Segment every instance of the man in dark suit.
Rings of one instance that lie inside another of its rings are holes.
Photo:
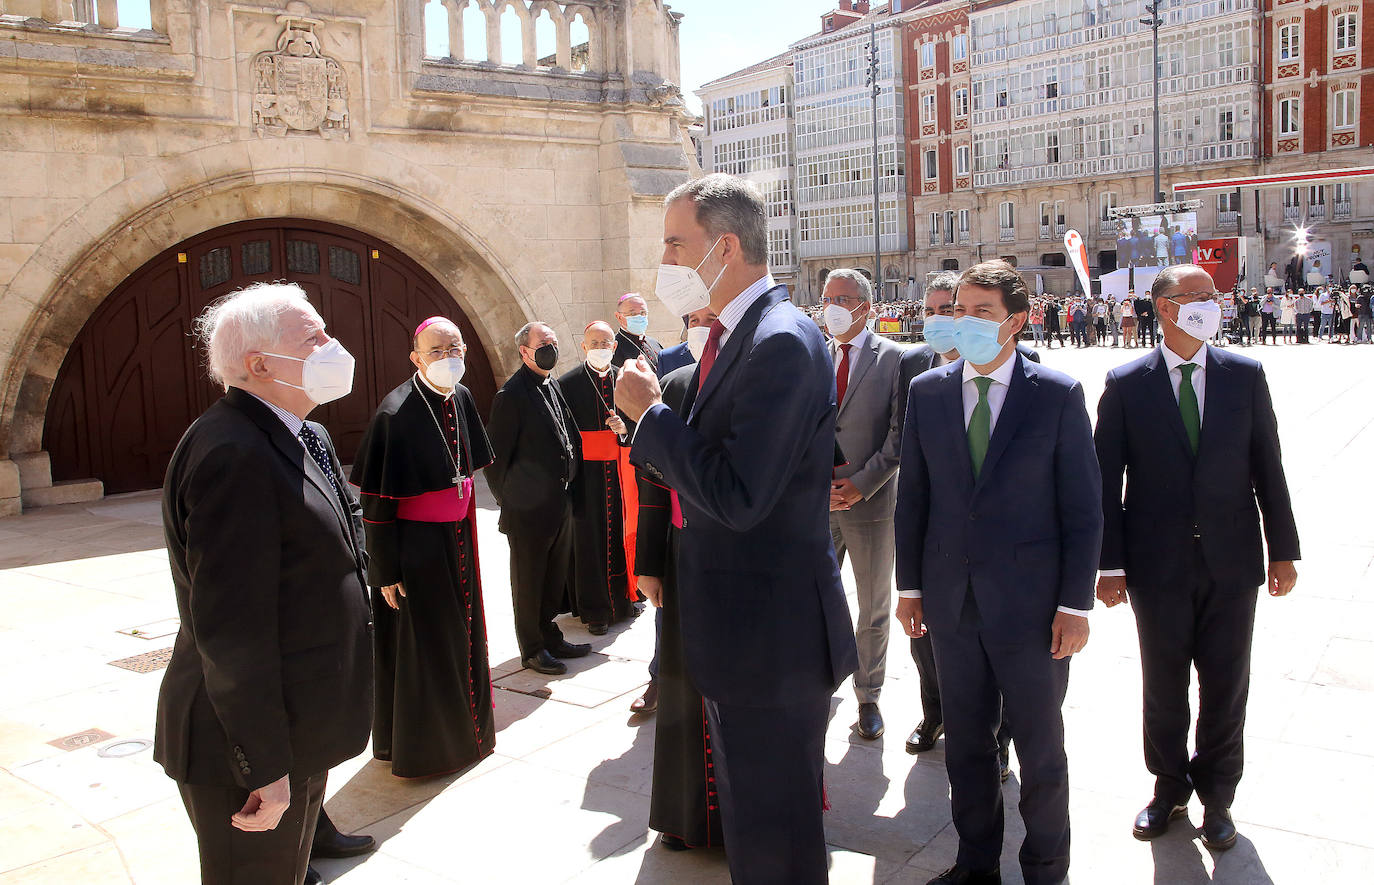
[[[960,358],[954,343],[951,325],[954,319],[954,293],[959,281],[959,273],[947,271],[936,275],[929,283],[923,307],[925,322],[925,343],[911,352],[916,375],[952,363]],[[918,671],[923,714],[923,719],[907,739],[905,746],[907,753],[915,754],[932,750],[944,730],[936,663],[930,636],[927,632],[910,640],[910,650]],[[1010,731],[1004,719],[998,733],[998,753],[1001,781],[1010,779],[1009,757]],[[1016,349],[1023,359],[1039,363],[1041,358],[1036,350],[1018,342]]]
[[[1021,814],[1027,830],[1019,858],[1028,885],[1062,882],[1069,865],[1068,775],[1061,708],[1068,682],[1069,658],[1086,644],[1102,525],[1099,477],[1082,387],[1071,378],[1023,359],[1015,352],[1015,338],[1028,319],[1029,297],[1023,280],[1006,262],[990,261],[966,270],[956,293],[956,340],[963,358],[946,368],[926,373],[912,382],[903,442],[896,515],[898,620],[910,637],[930,628],[940,679],[953,817],[960,841],[956,864],[931,882],[941,885],[1000,883],[1003,812],[996,753],[1002,702],[1018,752],[1022,785]]]
[[[1129,600],[1136,617],[1143,673],[1145,761],[1156,780],[1154,797],[1134,822],[1135,837],[1149,840],[1164,833],[1196,791],[1204,806],[1202,837],[1206,846],[1220,851],[1233,846],[1237,835],[1229,811],[1243,768],[1243,736],[1257,587],[1266,583],[1272,596],[1286,596],[1295,585],[1299,543],[1281,458],[1277,425],[1263,368],[1258,362],[1205,344],[1218,331],[1220,298],[1210,275],[1198,266],[1182,265],[1161,271],[1151,289],[1163,328],[1163,344],[1148,355],[1109,372],[1100,405],[1095,442],[1102,471],[1105,530],[1097,595],[1108,607]],[[1200,690],[1195,753],[1188,757],[1190,674],[1196,668]],[[1267,575],[1259,517],[1268,549]],[[1123,502],[1123,475],[1130,475]]]
[[[567,643],[554,619],[563,601],[571,561],[573,532],[570,487],[582,459],[580,434],[556,379],[550,375],[559,358],[556,333],[546,324],[531,321],[518,332],[515,339],[523,365],[495,395],[486,431],[495,460],[486,470],[490,488],[501,509],[498,527],[508,538],[511,561],[510,570],[516,631],[523,667],[548,675],[560,675],[568,669],[561,659],[588,655],[590,645]]]
[[[657,375],[661,381],[676,369],[695,363],[703,352],[709,333],[709,327],[717,318],[709,306],[689,314],[685,317],[686,340],[675,346],[661,350],[658,354]]]
[[[1149,297],[1137,297],[1134,304],[1137,320],[1137,338],[1143,347],[1148,335],[1149,341],[1149,346],[1153,347],[1157,344],[1156,327],[1156,318],[1153,300]]]
[[[637,293],[628,293],[620,297],[615,315],[619,326],[615,340],[616,348],[611,364],[618,369],[626,362],[644,358],[656,373],[660,372],[658,361],[662,346],[657,340],[647,335],[649,321],[646,300]]]
[[[705,699],[724,829],[732,876],[737,883],[805,885],[827,881],[822,808],[823,741],[831,695],[856,664],[854,636],[829,534],[828,501],[835,451],[834,367],[817,326],[790,303],[786,289],[775,284],[767,270],[766,206],[755,185],[718,173],[684,184],[668,196],[658,294],[678,316],[708,304],[718,313],[681,418],[661,402],[658,384],[646,362],[626,363],[617,388],[617,406],[638,424],[630,459],[650,476],[678,493],[682,514],[677,580],[681,599],[681,631],[688,674]]]
[[[324,330],[324,323],[298,286],[256,285],[214,303],[199,320],[212,376],[227,392],[186,431],[170,461],[163,492],[163,521],[181,625],[159,695],[154,756],[178,785],[197,836],[204,884],[251,882],[297,885],[304,880],[328,770],[365,749],[371,716],[371,662],[360,514],[323,425],[304,420],[314,407],[348,393],[352,386],[353,358]]]
[[[859,607],[856,630],[859,665],[853,681],[858,704],[857,734],[872,741],[885,731],[878,701],[884,682],[890,622],[894,555],[892,517],[896,493],[895,475],[899,456],[907,389],[918,365],[917,353],[867,329],[864,321],[871,309],[872,285],[865,276],[849,269],[835,269],[827,276],[821,300],[834,364],[838,406],[836,439],[848,462],[835,469],[830,502],[830,530],[839,563],[851,553]]]

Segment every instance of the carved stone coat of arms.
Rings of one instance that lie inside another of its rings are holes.
[[[323,25],[323,21],[294,15],[284,15],[277,18],[285,27],[277,42],[277,50],[257,53],[252,63],[255,82],[252,118],[254,132],[259,135],[284,135],[289,131],[315,132],[326,138],[349,138],[348,86],[344,72],[338,61],[322,54],[317,29]]]

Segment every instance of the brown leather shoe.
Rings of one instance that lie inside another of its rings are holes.
[[[658,705],[658,689],[657,682],[651,680],[646,687],[644,693],[631,704],[630,709],[633,714],[650,714],[655,713]]]

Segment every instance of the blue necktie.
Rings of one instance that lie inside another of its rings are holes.
[[[329,455],[318,435],[308,425],[303,424],[298,434],[307,451],[326,477],[340,502],[344,504],[345,511],[350,510],[344,498]]]

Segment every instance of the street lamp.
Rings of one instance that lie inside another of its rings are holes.
[[[1159,29],[1165,22],[1159,17],[1160,7],[1160,0],[1153,3],[1147,3],[1144,7],[1150,18],[1140,18],[1140,23],[1151,28],[1153,35],[1153,56],[1152,60],[1153,86],[1154,182],[1155,202],[1164,202],[1164,195],[1161,190],[1160,177],[1161,153],[1160,130],[1159,75]]]
[[[871,89],[873,142],[872,164],[873,172],[874,206],[874,279],[878,292],[878,300],[883,300],[884,296],[881,262],[880,231],[879,147],[878,132],[878,100],[881,90],[878,78],[879,55],[876,34],[876,22],[870,22],[870,40],[867,53],[868,69],[866,83]]]

